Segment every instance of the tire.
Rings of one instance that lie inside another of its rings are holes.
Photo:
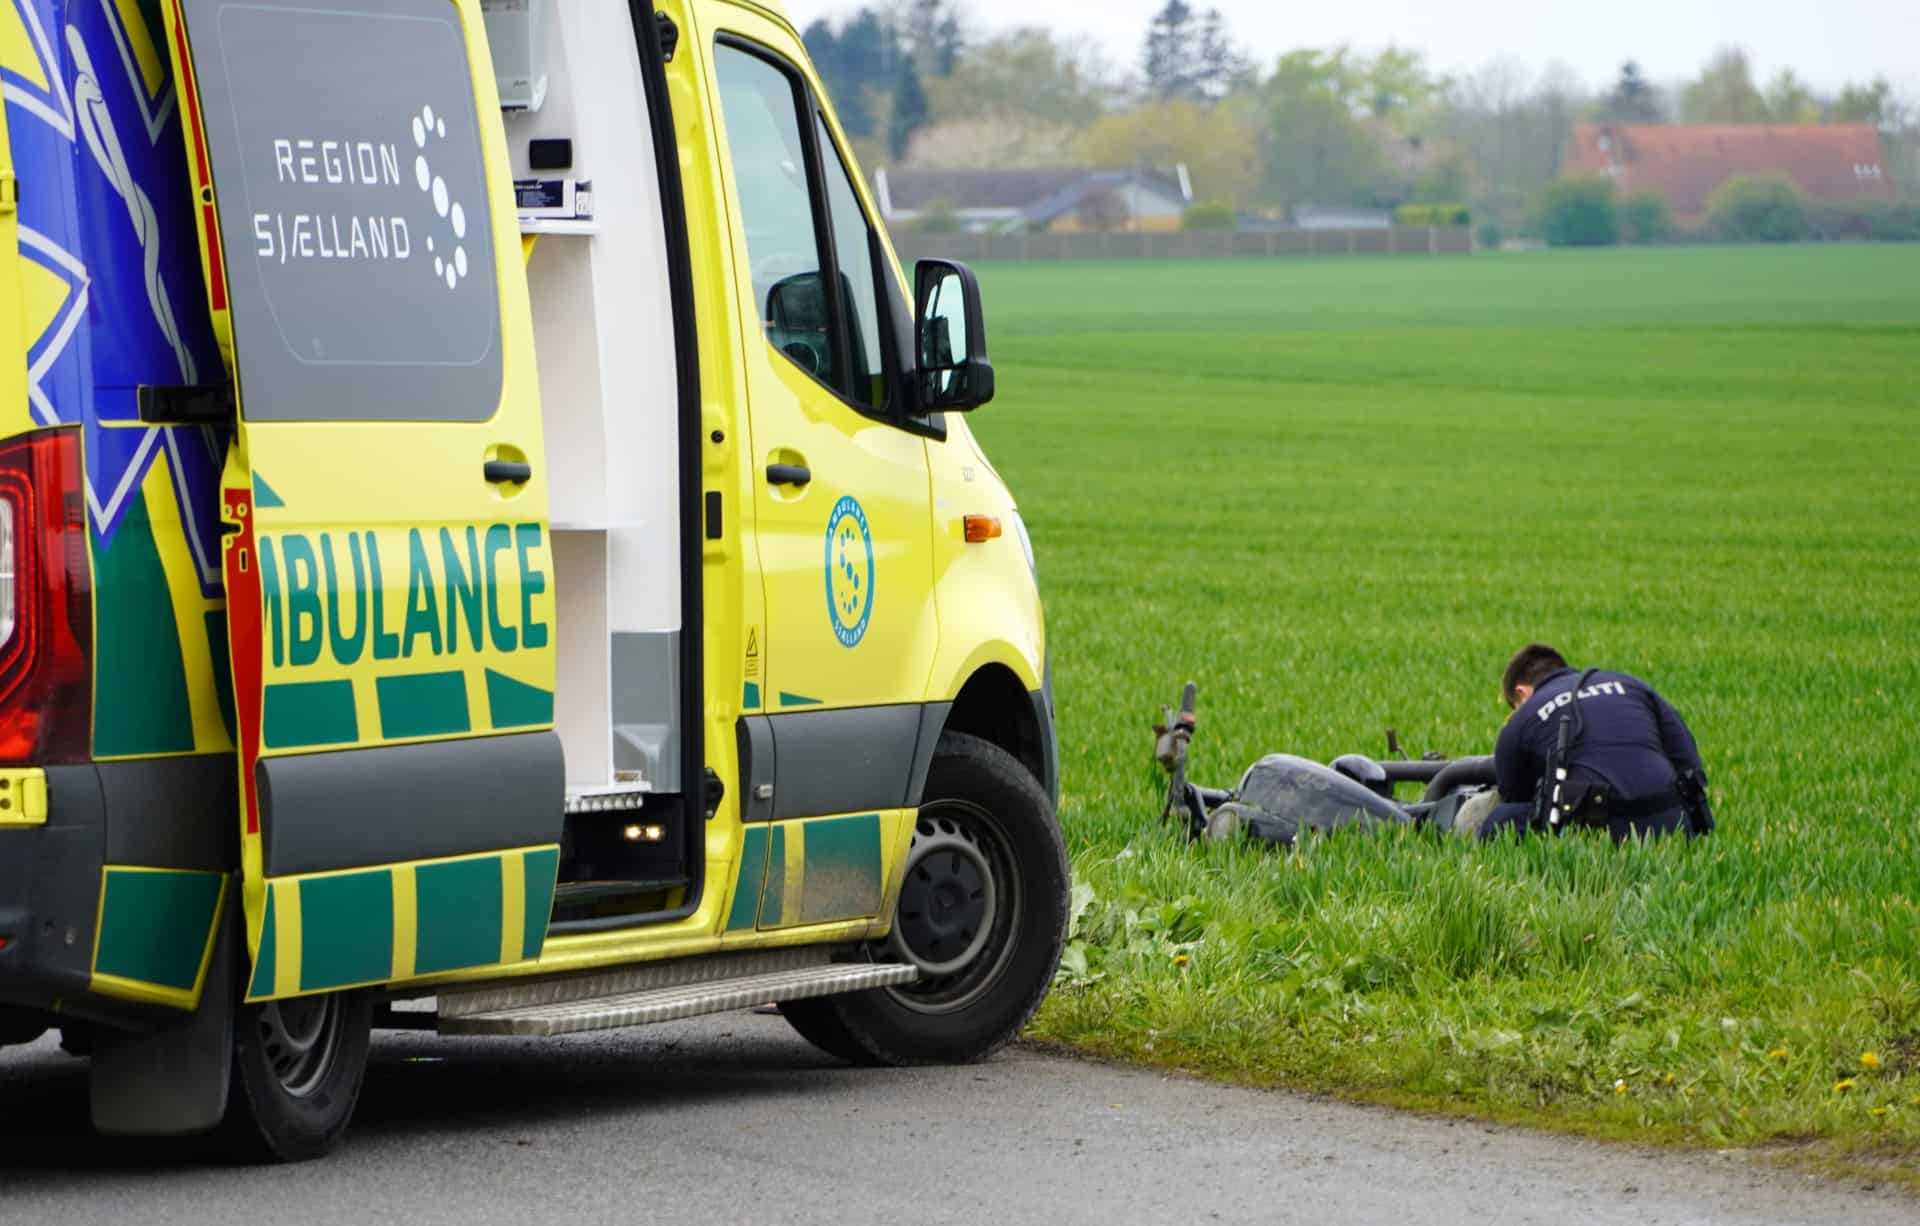
[[[892,1065],[974,1062],[985,1058],[1013,1039],[1032,1017],[1051,985],[1064,946],[1070,902],[1070,876],[1062,837],[1053,809],[1040,785],[1016,759],[995,745],[968,735],[949,732],[942,737],[931,764],[907,872],[885,956],[921,964],[923,977],[915,983],[808,1002],[794,1027],[816,1045],[845,1059],[848,1048],[865,1058],[858,1062]]]
[[[230,1148],[241,1158],[254,1161],[298,1162],[320,1157],[334,1148],[345,1134],[364,1082],[371,1030],[372,996],[366,991],[352,991],[240,1006],[235,1013],[233,1067],[223,1132]]]
[[[780,1003],[779,1008],[782,1016],[796,1033],[826,1054],[847,1063],[859,1066],[874,1066],[881,1063],[850,1034],[840,1020],[831,999],[809,999]]]

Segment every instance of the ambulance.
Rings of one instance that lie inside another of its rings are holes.
[[[964,265],[926,260],[903,276],[844,134],[790,22],[763,0],[8,0],[0,22],[0,1044],[54,1031],[89,1064],[92,1121],[109,1135],[219,1133],[244,1154],[291,1161],[325,1153],[347,1130],[377,1028],[555,1037],[773,1002],[806,1040],[854,1063],[965,1062],[990,1054],[1029,1021],[1057,969],[1068,908],[1046,639],[1030,544],[1014,502],[967,425],[994,390],[977,281]]]

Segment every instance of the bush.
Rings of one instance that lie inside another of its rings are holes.
[[[1410,204],[1399,207],[1395,213],[1395,223],[1404,226],[1468,226],[1471,222],[1471,211],[1463,204]]]
[[[953,202],[942,196],[931,201],[914,221],[913,229],[920,234],[940,235],[959,233],[963,228]]]
[[[1874,203],[1867,210],[1871,227],[1870,237],[1879,241],[1920,241],[1920,202],[1903,202],[1899,203]]]
[[[1891,203],[1882,201],[1811,204],[1807,209],[1808,232],[1811,238],[1830,241],[1920,241],[1920,202]]]
[[[1674,221],[1669,203],[1664,195],[1654,190],[1631,194],[1621,202],[1619,213],[1622,236],[1626,242],[1644,244],[1668,241],[1674,235]]]
[[[1619,241],[1619,219],[1612,179],[1596,176],[1563,179],[1549,186],[1543,198],[1541,208],[1543,236],[1551,246],[1590,246],[1613,245]]]
[[[1492,220],[1484,220],[1476,227],[1476,241],[1480,247],[1488,249],[1499,249],[1505,238],[1505,233],[1499,222]]]
[[[1732,177],[1709,197],[1707,214],[1710,229],[1718,238],[1739,242],[1789,242],[1806,238],[1810,234],[1808,215],[1799,190],[1792,181],[1782,176]]]
[[[1182,218],[1182,229],[1190,231],[1209,231],[1234,230],[1238,228],[1238,213],[1231,205],[1211,203],[1190,205],[1185,211]]]

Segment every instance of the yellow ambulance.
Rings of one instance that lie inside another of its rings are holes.
[[[349,1125],[374,1028],[407,1025],[466,1035],[565,1035],[775,1001],[800,1035],[849,1062],[972,1061],[1017,1034],[1046,992],[1061,952],[1068,898],[1043,617],[1026,530],[963,415],[993,396],[977,282],[964,266],[929,260],[903,278],[846,141],[791,24],[760,0],[6,0],[0,44],[0,528],[0,1044],[53,1030],[91,1062],[92,1119],[106,1133],[175,1134],[222,1128],[243,1152],[285,1160],[325,1153]]]

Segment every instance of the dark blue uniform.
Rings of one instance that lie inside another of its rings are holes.
[[[1558,737],[1560,720],[1578,703],[1579,730],[1568,749],[1566,794],[1577,802],[1574,811],[1592,825],[1604,822],[1617,841],[1640,832],[1664,832],[1686,828],[1687,818],[1674,790],[1679,773],[1691,769],[1706,778],[1695,740],[1677,711],[1652,688],[1630,675],[1605,670],[1577,671],[1569,667],[1542,679],[1532,696],[1513,713],[1496,742],[1495,769],[1502,803],[1481,830],[1484,838],[1510,826],[1525,830],[1533,809],[1532,801]],[[1633,813],[1630,817],[1607,816],[1608,807]],[[1635,811],[1651,805],[1654,812]]]

